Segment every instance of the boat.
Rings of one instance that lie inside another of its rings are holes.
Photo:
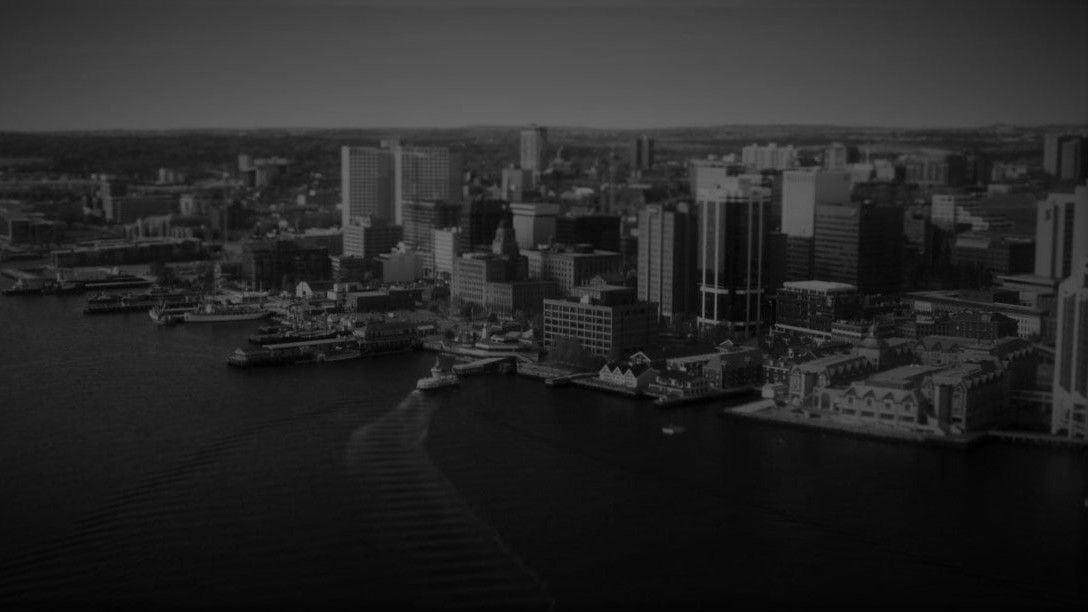
[[[459,377],[455,374],[442,368],[440,360],[436,359],[435,365],[431,369],[431,376],[418,379],[416,386],[417,390],[424,391],[429,391],[452,386],[458,386],[460,383]]]
[[[30,282],[26,279],[20,278],[10,287],[1,291],[2,295],[8,296],[15,295],[34,295],[41,294],[43,290],[42,281]]]
[[[297,363],[305,358],[305,354],[299,346],[283,349],[257,348],[238,349],[227,358],[228,365],[236,367],[263,366],[288,365]]]
[[[670,435],[674,435],[682,433],[687,429],[681,425],[673,424],[668,424],[670,425],[663,426],[661,430],[663,434]]]
[[[308,356],[303,358],[300,362],[307,363],[328,363],[360,358],[363,354],[357,347],[350,344],[336,345],[317,348],[313,348],[307,351]]]
[[[202,323],[244,321],[261,319],[272,315],[271,311],[260,306],[224,305],[213,302],[207,302],[197,308],[184,313],[185,322]]]

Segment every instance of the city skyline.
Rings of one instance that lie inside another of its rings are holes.
[[[1088,8],[1078,2],[962,1],[948,6],[927,1],[898,5],[849,0],[684,2],[677,6],[654,1],[557,3],[521,2],[399,3],[372,0],[252,1],[169,0],[151,5],[123,0],[85,2],[8,3],[0,28],[0,74],[11,92],[0,101],[0,129],[25,131],[425,127],[439,129],[486,125],[529,125],[644,130],[689,126],[806,124],[905,128],[1088,123]]]

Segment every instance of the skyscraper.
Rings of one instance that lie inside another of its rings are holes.
[[[673,204],[650,204],[641,209],[638,216],[639,239],[638,244],[638,300],[658,303],[660,318],[671,323],[676,317],[694,313],[696,309],[697,280],[696,250],[698,237],[692,206],[687,203]]]
[[[1051,426],[1052,434],[1065,433],[1069,438],[1088,439],[1088,257],[1078,259],[1076,270],[1059,285],[1057,299],[1057,330]]]
[[[903,234],[903,210],[895,206],[868,205],[857,202],[819,205],[816,209],[814,243],[814,277],[818,280],[846,283],[856,286],[860,293],[896,293],[900,291],[903,278],[904,239]]]
[[[1085,179],[1088,166],[1086,166],[1086,139],[1079,136],[1071,136],[1064,139],[1060,145],[1059,170],[1059,176],[1061,180],[1067,180],[1080,181]]]
[[[846,168],[848,163],[848,150],[845,144],[838,142],[834,142],[825,149],[823,161],[823,168],[829,170],[842,170]]]
[[[341,151],[341,173],[342,227],[348,227],[352,217],[371,216],[392,220],[394,208],[393,162],[390,150],[383,148],[356,146],[342,146]]]
[[[389,146],[393,160],[394,186],[394,221],[398,224],[404,223],[404,211],[405,201],[432,201],[459,202],[462,198],[463,160],[461,154],[444,147],[428,146],[408,146],[394,140]]]
[[[746,334],[756,333],[761,325],[761,303],[763,296],[763,264],[765,229],[764,219],[770,200],[770,191],[745,178],[732,177],[715,189],[703,189],[695,194],[699,226],[698,255],[700,303],[698,321],[701,325],[723,325]]]
[[[1088,184],[1076,186],[1073,193],[1050,193],[1045,201],[1040,201],[1037,205],[1035,268],[1035,275],[1056,279],[1063,279],[1072,274],[1073,268],[1081,258],[1088,256]]]
[[[782,232],[790,236],[801,237],[812,237],[814,232],[815,209],[818,204],[839,204],[849,202],[851,193],[850,173],[842,171],[796,170],[783,172],[782,177]]]
[[[535,178],[543,170],[543,157],[546,146],[547,132],[545,128],[533,125],[520,131],[520,168],[533,172]]]
[[[1061,135],[1056,133],[1049,133],[1044,136],[1044,162],[1043,160],[1044,171],[1052,176],[1057,176],[1059,173],[1059,167],[1060,145]]]
[[[641,171],[651,169],[654,163],[654,138],[645,135],[642,135],[632,143],[631,161],[633,168]]]

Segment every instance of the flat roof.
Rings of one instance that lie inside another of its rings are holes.
[[[857,291],[856,286],[846,283],[816,280],[808,280],[804,281],[795,281],[783,283],[783,287],[825,292],[836,291]]]
[[[941,370],[941,367],[913,364],[896,367],[892,369],[876,373],[870,376],[869,380],[875,382],[881,382],[904,381],[916,376],[927,374]]]

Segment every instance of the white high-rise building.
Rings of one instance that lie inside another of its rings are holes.
[[[1063,433],[1071,438],[1088,439],[1088,257],[1080,258],[1073,272],[1059,285],[1057,297],[1057,324],[1054,379],[1052,388],[1053,394],[1053,409],[1051,421],[1052,434]]]
[[[393,167],[391,152],[384,148],[357,146],[342,146],[341,151],[341,175],[342,227],[347,227],[353,217],[371,216],[386,219],[392,219],[394,206]]]
[[[1069,276],[1082,258],[1088,257],[1088,184],[1077,186],[1072,193],[1049,193],[1047,199],[1037,204],[1035,275],[1055,279],[1063,279]]]
[[[543,158],[547,140],[547,132],[545,128],[533,125],[520,131],[520,169],[531,171],[537,177],[542,170]]]
[[[393,216],[395,224],[404,224],[404,202],[409,201],[434,201],[461,202],[463,194],[463,159],[460,153],[451,151],[446,147],[402,145],[398,140],[389,144],[393,160],[394,187]]]
[[[849,171],[796,170],[783,172],[782,179],[782,233],[797,237],[812,237],[814,233],[815,212],[817,204],[846,204],[850,199],[852,186]]]

